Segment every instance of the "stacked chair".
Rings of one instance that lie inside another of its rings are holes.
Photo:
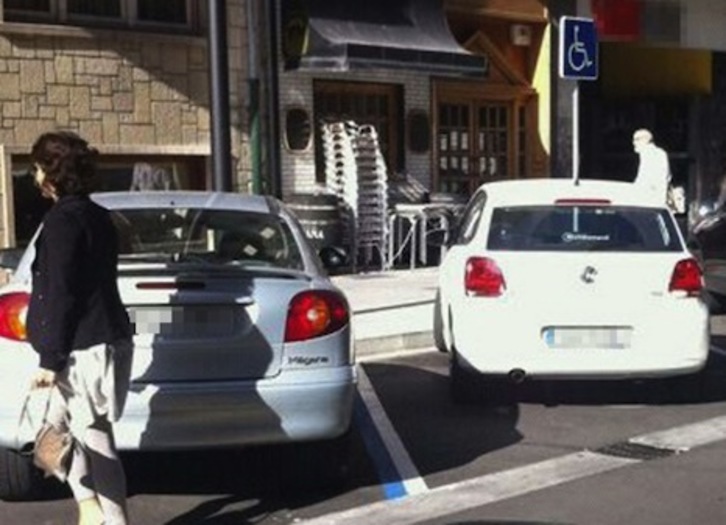
[[[387,261],[388,239],[388,206],[387,169],[381,152],[377,132],[372,125],[357,125],[354,121],[323,123],[322,136],[327,188],[338,196],[341,212],[341,217],[347,226],[347,239],[352,253],[353,271],[361,264],[367,268],[377,261],[384,270]]]

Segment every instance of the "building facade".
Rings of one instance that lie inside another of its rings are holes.
[[[322,126],[327,122],[346,121],[373,125],[378,131],[390,181],[410,180],[432,193],[456,194],[465,197],[484,181],[549,174],[549,31],[545,7],[538,0],[496,1],[455,0],[413,1],[408,0],[357,2],[348,0],[332,3],[313,0],[278,0],[276,66],[279,98],[281,195],[326,191],[325,160],[322,156]],[[305,124],[294,125],[297,118]]]
[[[637,157],[632,148],[632,133],[639,128],[648,128],[653,132],[656,142],[668,151],[674,184],[684,189],[687,207],[683,218],[691,227],[703,211],[718,200],[726,170],[726,63],[726,37],[722,31],[726,18],[726,6],[705,0],[558,0],[548,2],[551,18],[555,23],[562,14],[592,18],[598,28],[600,69],[597,81],[580,81],[580,170],[586,177],[633,181],[637,168]],[[553,82],[553,122],[559,129],[553,141],[553,176],[570,176],[572,171],[572,92],[575,82],[554,77]]]
[[[210,136],[209,67],[206,2],[197,0],[111,0],[100,2],[45,0],[0,0],[0,243],[5,246],[24,245],[37,225],[48,203],[40,200],[27,173],[29,149],[36,137],[44,131],[62,129],[77,131],[99,149],[102,190],[128,190],[150,185],[162,188],[204,189],[210,187]],[[248,72],[247,9],[245,0],[227,0],[227,38],[229,59],[231,144],[234,170],[232,185],[235,191],[247,191],[250,176],[247,107]]]

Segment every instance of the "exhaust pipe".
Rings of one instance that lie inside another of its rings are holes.
[[[508,374],[508,378],[515,384],[520,384],[524,381],[526,376],[526,372],[520,368],[516,368],[511,370]]]

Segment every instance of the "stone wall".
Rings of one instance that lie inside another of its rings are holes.
[[[211,152],[210,138],[209,63],[206,36],[176,35],[120,30],[88,29],[57,25],[6,23],[0,22],[0,144],[6,151],[5,167],[0,162],[0,179],[9,180],[13,156],[26,154],[35,138],[44,131],[55,129],[73,130],[85,137],[105,155],[142,155],[209,156]],[[231,137],[234,173],[232,184],[234,190],[247,191],[250,171],[246,122],[246,13],[244,0],[228,0],[228,39]],[[1,208],[12,206],[12,196],[5,191],[0,197]],[[0,189],[9,188],[11,184],[1,184]],[[3,213],[1,229],[6,230]],[[6,245],[8,235],[0,235]]]
[[[91,33],[77,30],[33,31],[31,25],[25,25],[15,33],[4,26],[0,32],[0,141],[13,153],[24,152],[41,131],[60,128],[75,130],[107,152],[124,154],[169,152],[198,154],[209,150],[208,67],[206,41],[191,37],[163,38],[126,32]]]

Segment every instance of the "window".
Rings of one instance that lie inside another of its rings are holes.
[[[67,0],[67,9],[70,16],[74,15],[113,18],[121,18],[121,9],[120,0],[107,0],[103,2],[99,2],[92,0]]]
[[[190,29],[192,17],[192,0],[106,0],[102,1],[94,0],[4,0],[4,15],[6,21],[35,22],[48,23],[49,20],[64,24],[99,25],[103,24],[128,26],[136,28],[143,27],[164,27],[176,29]]]
[[[491,250],[526,251],[565,251],[650,252],[666,252],[677,251],[681,248],[675,225],[666,210],[660,210],[644,208],[588,205],[584,206],[525,206],[497,208],[493,212],[487,246]]]
[[[475,194],[466,206],[459,224],[458,233],[456,244],[468,244],[474,237],[479,226],[486,202],[487,198],[486,192],[482,191]]]
[[[98,163],[98,191],[165,190],[163,189],[202,190],[206,188],[205,158],[201,157],[181,157],[151,156],[140,158],[103,156]],[[42,197],[34,183],[33,177],[29,173],[29,161],[25,158],[13,159],[12,181],[15,216],[15,238],[16,246],[23,247],[27,245],[52,202]]]
[[[275,215],[243,211],[161,207],[138,209],[115,209],[111,215],[119,234],[121,264],[142,260],[146,262],[162,262],[220,264],[232,266],[255,267],[279,267],[299,270],[303,268],[303,259],[290,227],[283,219]]]

